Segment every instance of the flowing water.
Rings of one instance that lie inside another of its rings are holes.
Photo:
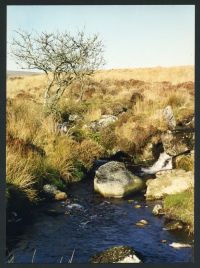
[[[31,263],[34,251],[35,251],[33,263],[58,263],[61,261],[64,263],[69,262],[70,257],[73,257],[72,263],[88,263],[91,257],[98,252],[117,245],[127,245],[133,247],[140,255],[143,262],[148,263],[156,263],[193,262],[193,247],[189,248],[175,249],[168,245],[173,242],[186,243],[192,243],[192,238],[188,238],[182,231],[175,232],[163,230],[164,224],[164,218],[160,217],[156,217],[152,215],[152,209],[156,202],[146,202],[142,195],[137,196],[133,195],[126,199],[117,200],[115,199],[105,199],[93,191],[93,180],[86,180],[71,186],[70,192],[70,203],[64,202],[55,202],[47,203],[38,210],[33,224],[26,226],[21,235],[11,236],[15,242],[10,253],[14,255],[14,263]],[[149,224],[143,227],[136,226],[135,223],[142,219],[148,220]],[[139,208],[135,208],[136,203],[142,206]],[[161,240],[168,240],[162,244]]]

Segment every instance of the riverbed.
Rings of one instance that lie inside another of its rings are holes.
[[[70,201],[62,202],[49,202],[42,206],[36,211],[33,223],[24,227],[23,232],[19,235],[13,235],[11,240],[15,241],[10,252],[10,256],[14,256],[13,262],[18,263],[57,263],[67,263],[70,261],[74,263],[88,263],[91,257],[98,252],[113,246],[122,245],[131,246],[139,255],[144,263],[162,263],[193,262],[193,246],[189,248],[176,249],[169,246],[170,243],[175,242],[192,244],[192,238],[182,231],[168,231],[164,230],[164,218],[153,216],[152,211],[153,206],[159,202],[146,202],[143,194],[130,196],[126,199],[106,199],[93,191],[93,180],[88,179],[71,186],[69,190],[70,194]],[[142,219],[148,220],[148,225],[141,227],[135,224]],[[166,239],[165,243],[161,242]]]

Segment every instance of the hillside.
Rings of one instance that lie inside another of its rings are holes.
[[[8,199],[10,206],[19,204],[19,214],[25,201],[33,203],[40,200],[42,188],[46,183],[54,184],[61,190],[65,190],[67,185],[81,180],[97,159],[111,157],[120,151],[129,156],[130,165],[150,164],[156,161],[160,155],[161,136],[168,131],[168,124],[163,118],[163,111],[168,105],[172,108],[176,121],[177,126],[181,127],[192,122],[194,115],[194,67],[152,68],[146,68],[100,71],[87,81],[82,101],[80,101],[80,82],[74,83],[68,88],[60,101],[54,109],[50,111],[44,108],[43,101],[45,82],[44,75],[13,77],[8,78],[7,83],[7,182]],[[184,170],[193,172],[193,154],[177,161],[177,167]],[[59,128],[62,123],[67,124],[63,131]],[[16,200],[12,204],[13,186]],[[111,123],[103,125],[107,119]],[[193,140],[191,139],[190,151],[193,145]]]

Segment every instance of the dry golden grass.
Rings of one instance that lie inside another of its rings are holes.
[[[98,81],[106,79],[117,80],[128,80],[132,79],[139,80],[147,82],[157,82],[168,81],[172,83],[180,83],[186,81],[194,81],[194,67],[192,66],[179,66],[175,67],[159,67],[145,68],[123,69],[118,69],[104,70],[98,71],[95,75],[95,77]]]
[[[7,146],[7,152],[6,159],[7,163],[6,166],[6,183],[12,185],[13,185],[18,188],[26,194],[27,198],[31,201],[33,201],[37,199],[37,193],[35,189],[34,190],[34,185],[36,182],[36,178],[31,174],[34,167],[36,163],[34,163],[34,159],[32,158],[26,158],[22,157],[19,153],[11,151]]]

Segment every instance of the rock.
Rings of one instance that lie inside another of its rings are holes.
[[[79,118],[80,120],[79,115],[75,114],[71,114],[71,116],[70,114],[68,120],[71,122],[77,121]]]
[[[83,208],[84,207],[79,204],[74,203],[72,204],[67,205],[67,208],[71,210],[72,209],[82,210]]]
[[[43,186],[43,191],[47,194],[51,196],[54,196],[59,192],[56,186],[48,184],[47,184]]]
[[[154,215],[163,215],[164,213],[163,206],[159,204],[156,204],[153,209],[152,212]]]
[[[57,193],[56,192],[55,199],[55,200],[60,201],[68,199],[67,198],[67,194],[65,192],[61,192],[61,191]]]
[[[143,219],[139,221],[141,222],[141,223],[145,225],[149,224],[148,223],[148,221]]]
[[[62,122],[64,123],[60,123],[56,124],[55,131],[56,133],[61,134],[66,134],[67,132],[69,123],[67,122]]]
[[[172,108],[171,106],[167,106],[163,111],[163,114],[164,118],[167,122],[169,129],[175,129],[176,125],[176,121],[174,116],[173,113]]]
[[[137,226],[143,227],[148,224],[148,221],[143,219],[136,223]]]
[[[48,184],[47,184],[43,186],[43,190],[45,193],[46,194],[51,198],[53,198],[58,201],[66,200],[67,199],[67,195],[66,193],[59,190],[58,190],[56,186]]]
[[[169,171],[165,171],[157,173],[156,178],[149,181],[147,181],[147,184],[146,199],[151,200],[160,199],[167,195],[170,195],[182,192],[187,190],[193,186],[194,186],[194,177],[192,172],[190,171],[187,172],[183,170],[174,169],[176,170]]]
[[[172,243],[168,245],[174,248],[187,248],[192,246],[190,244],[186,244],[173,242],[174,243]]]
[[[169,155],[172,156],[176,156],[180,154],[182,154],[191,150],[194,148],[194,136],[192,132],[187,132],[183,131],[179,130],[181,131],[171,132],[169,131],[161,135],[161,139],[163,144],[164,151]]]
[[[94,185],[94,189],[105,197],[110,197],[121,198],[129,194],[142,190],[145,186],[145,184],[142,179],[134,175],[129,171],[128,171],[123,163],[118,162],[114,161],[111,161],[103,165],[98,168],[95,174]]]
[[[116,247],[112,247],[100,253],[95,255],[91,260],[92,263],[141,263],[141,261],[137,256],[135,252],[131,247],[125,246],[114,246]]]
[[[154,165],[148,168],[141,168],[141,172],[144,174],[155,174],[160,171],[167,170],[171,170],[172,168],[172,157],[165,152],[164,152],[160,154],[159,159],[153,164]]]
[[[181,221],[174,220],[169,222],[168,222],[163,229],[164,230],[170,231],[177,230],[182,230],[184,226],[183,225]]]
[[[112,115],[102,115],[100,119],[95,121],[91,122],[90,127],[92,129],[95,131],[99,130],[106,127],[111,124],[117,121],[118,118],[116,116]]]

